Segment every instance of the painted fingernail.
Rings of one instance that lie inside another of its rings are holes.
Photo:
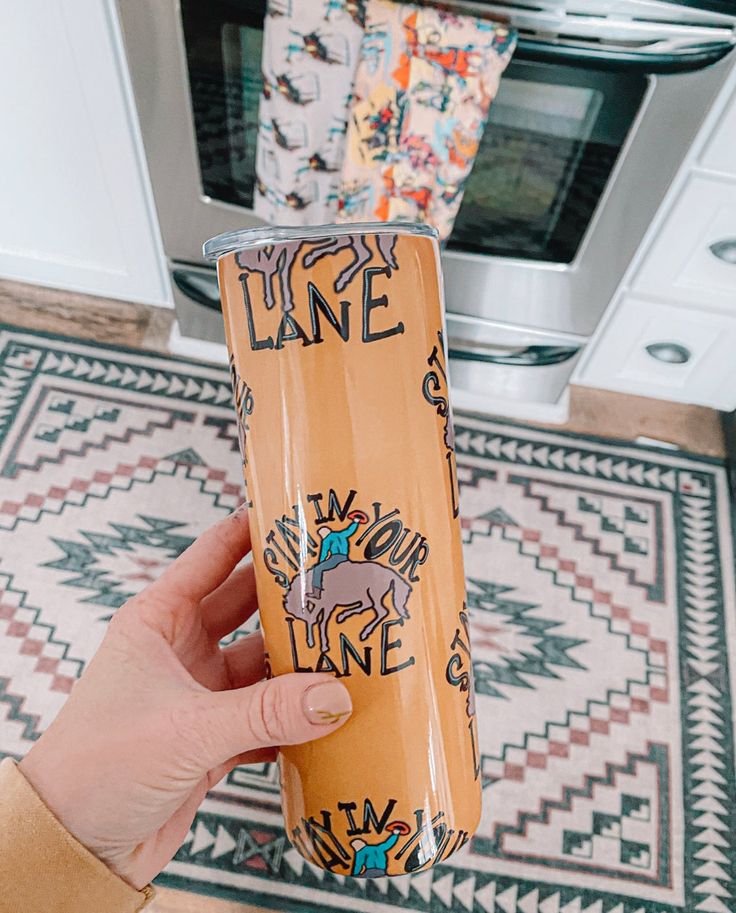
[[[352,704],[349,693],[343,685],[335,681],[316,684],[309,688],[305,693],[303,699],[304,713],[311,723],[316,724],[333,726],[344,722],[352,712]]]

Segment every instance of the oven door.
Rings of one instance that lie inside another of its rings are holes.
[[[254,164],[259,94],[261,89],[260,62],[265,0],[118,0],[117,5],[165,251],[172,265],[203,264],[202,245],[205,240],[224,231],[263,224],[251,211],[254,182]]]
[[[120,4],[132,74],[145,89],[139,103],[166,249],[175,260],[201,262],[200,241],[223,230],[259,222],[252,213],[259,100],[262,83],[260,63],[265,0],[163,0],[154,4],[141,0],[127,0]],[[573,261],[645,95],[649,80],[640,72],[612,72],[563,63],[525,61],[523,44],[505,73],[464,199],[448,250],[561,264]]]
[[[615,24],[610,46],[592,38],[606,18],[603,0],[591,0],[597,15],[560,15],[561,3],[528,5],[500,0],[482,4],[484,9],[510,12],[522,29],[522,41],[504,76],[453,233],[443,257],[448,309],[471,316],[588,336],[595,328],[730,66],[730,59],[699,69],[725,53],[723,40],[712,47],[666,39],[638,47],[643,26],[637,21]],[[173,270],[202,265],[201,242],[223,231],[261,224],[252,211],[264,0],[119,0],[118,4],[165,248]],[[566,28],[565,17],[591,33],[574,44],[554,33]],[[664,7],[649,0],[647,9]],[[661,22],[655,31],[674,27]],[[535,22],[541,34],[529,31]]]

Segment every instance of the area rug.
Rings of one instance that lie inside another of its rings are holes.
[[[731,687],[736,639],[731,524],[724,466],[682,454],[560,434],[459,415],[456,432],[484,788],[484,815],[475,839],[447,863],[417,875],[371,881],[330,875],[305,862],[286,840],[280,815],[276,771],[270,766],[237,769],[209,795],[161,883],[279,910],[450,913],[651,913],[734,910],[734,771]],[[119,604],[150,580],[208,524],[240,501],[240,468],[228,375],[220,368],[5,328],[0,333],[0,754],[21,757],[58,711]]]

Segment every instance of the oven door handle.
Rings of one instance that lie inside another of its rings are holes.
[[[181,268],[174,268],[171,274],[172,280],[182,294],[199,304],[211,310],[220,311],[221,306],[216,274],[213,270],[206,271],[202,270],[188,270]]]
[[[655,74],[681,73],[699,70],[718,62],[734,48],[734,42],[726,41],[689,46],[670,51],[651,51],[600,46],[588,46],[569,43],[537,40],[530,38],[520,38],[515,57],[529,61],[619,71],[638,71]]]
[[[519,346],[478,346],[465,344],[450,338],[448,348],[448,358],[456,360],[477,362],[487,364],[532,367],[543,367],[563,363],[573,358],[581,350],[580,346],[541,345]]]

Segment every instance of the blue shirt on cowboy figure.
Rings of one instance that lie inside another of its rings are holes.
[[[399,841],[399,832],[395,831],[379,844],[368,844],[359,838],[350,842],[355,851],[355,856],[352,875],[356,877],[381,877],[386,875],[388,866],[388,851]]]
[[[347,557],[349,553],[349,540],[358,528],[358,521],[354,521],[343,530],[331,530],[327,527],[321,527],[319,531],[321,536],[326,529],[320,550],[319,561],[322,562],[332,555],[341,555]]]
[[[355,533],[359,525],[358,521],[354,521],[343,530],[332,530],[324,526],[319,527],[318,532],[323,537],[319,557],[319,562],[312,569],[312,595],[317,597],[321,594],[323,574],[348,559],[351,536]]]

